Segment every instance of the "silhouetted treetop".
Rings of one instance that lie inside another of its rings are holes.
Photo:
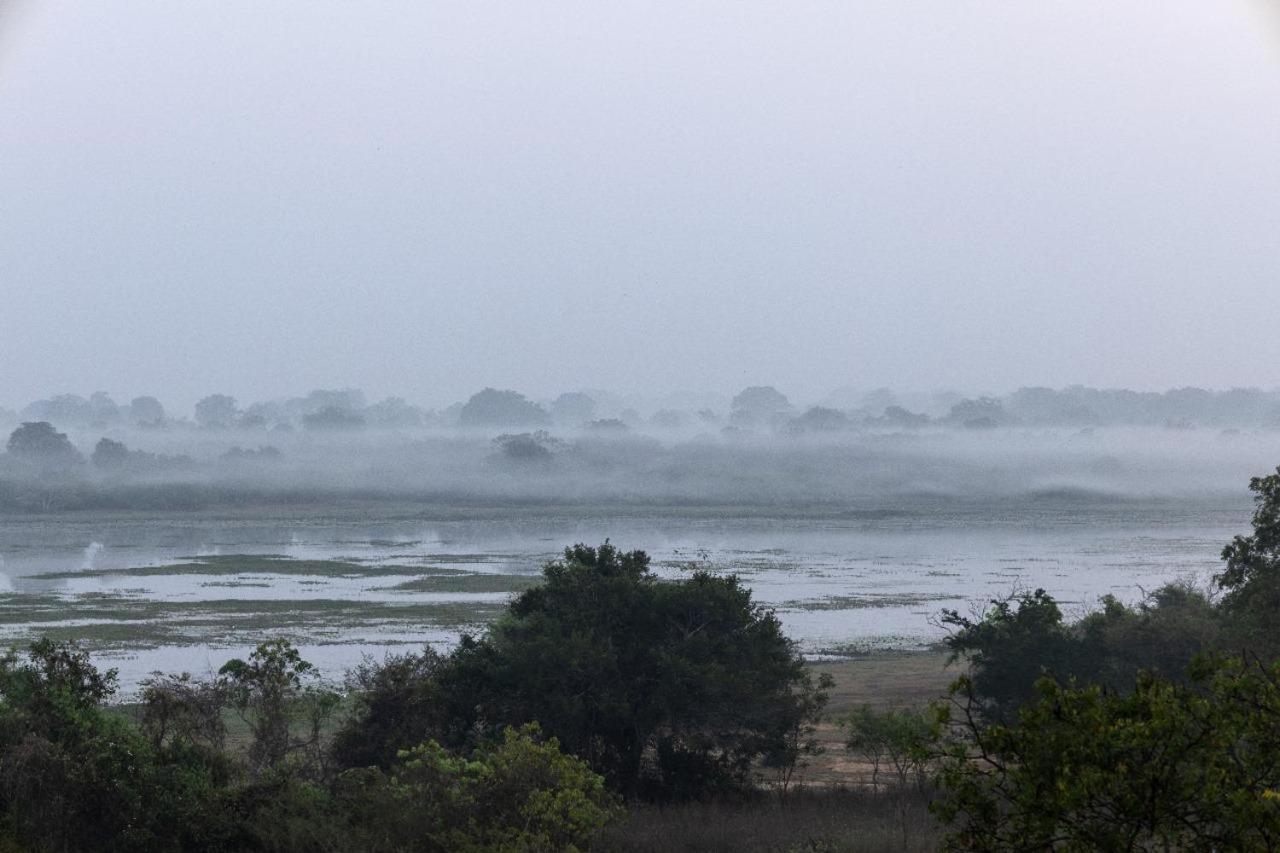
[[[69,440],[65,433],[59,433],[49,422],[25,422],[12,432],[7,443],[7,450],[13,456],[27,461],[45,464],[74,464],[82,461],[82,456]]]
[[[548,421],[547,413],[539,406],[515,391],[486,388],[471,397],[459,412],[459,422],[465,426],[544,426]]]
[[[219,429],[229,428],[234,425],[238,417],[238,412],[235,398],[222,394],[213,394],[202,399],[195,405],[195,419],[199,425],[206,428]]]

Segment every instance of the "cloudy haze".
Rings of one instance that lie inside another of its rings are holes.
[[[489,384],[544,395],[573,388],[729,390],[769,382],[802,399],[845,385],[1004,391],[1022,384],[1280,386],[1280,28],[1264,0],[1032,3],[857,2],[260,4],[219,2],[0,4],[0,195],[0,405],[61,392],[153,393],[185,405],[214,390],[252,399],[345,385],[441,405]]]

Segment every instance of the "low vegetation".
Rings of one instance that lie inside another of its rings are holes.
[[[0,838],[22,850],[347,850],[480,851],[585,849],[622,814],[623,803],[689,802],[715,797],[752,797],[765,776],[786,775],[814,748],[810,736],[824,704],[827,679],[813,679],[771,612],[758,606],[737,579],[697,572],[677,582],[656,579],[643,552],[621,553],[607,543],[597,548],[576,545],[544,569],[542,584],[519,595],[483,636],[466,638],[449,656],[426,651],[368,663],[351,673],[344,692],[327,687],[292,645],[281,638],[260,644],[247,659],[229,660],[213,679],[158,674],[143,684],[135,721],[110,709],[116,673],[98,671],[76,646],[40,640],[0,661]]]

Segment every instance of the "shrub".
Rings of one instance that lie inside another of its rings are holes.
[[[1280,666],[1212,661],[1200,665],[1195,689],[1145,674],[1123,695],[1092,686],[1060,685],[1045,677],[1036,684],[1037,700],[1027,705],[1016,723],[984,725],[975,703],[970,680],[959,680],[950,704],[939,709],[939,720],[949,733],[943,742],[940,781],[945,794],[935,810],[953,826],[949,848],[967,850],[1046,849],[1083,850],[1272,850],[1280,841],[1280,810],[1276,805],[1280,783]]]
[[[440,738],[447,724],[442,715],[444,710],[436,677],[445,659],[427,647],[422,653],[388,656],[379,665],[367,660],[349,673],[346,686],[353,703],[351,712],[335,735],[332,750],[337,767],[348,768],[375,766],[386,770],[396,761],[398,751],[408,744],[430,737]]]
[[[924,788],[928,766],[923,752],[932,735],[931,719],[918,711],[904,710],[875,711],[868,705],[863,705],[840,721],[846,737],[846,749],[860,756],[872,766],[872,787],[879,787],[881,772],[892,773],[892,782],[899,790],[912,785],[919,789]]]
[[[1042,674],[1049,673],[1064,678],[1080,674],[1077,670],[1082,663],[1078,639],[1070,632],[1054,599],[1041,588],[1031,592],[991,601],[988,609],[978,617],[968,618],[953,610],[942,610],[941,623],[953,631],[945,641],[953,662],[963,656],[970,665],[975,695],[983,699],[987,713],[1000,719],[1011,719],[1021,705],[1034,697],[1034,684]]]
[[[387,775],[375,770],[351,771],[339,779],[338,799],[355,819],[357,849],[473,853],[526,850],[582,851],[589,846],[592,836],[618,815],[619,809],[601,779],[579,759],[562,754],[554,737],[542,742],[537,725],[505,730],[499,741],[483,743],[470,757],[458,757],[432,740],[401,753],[400,761]]]

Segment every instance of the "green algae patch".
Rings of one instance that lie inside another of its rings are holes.
[[[532,575],[490,574],[460,574],[438,575],[433,574],[408,580],[394,585],[377,589],[408,593],[487,593],[520,592],[541,584],[541,576]]]

